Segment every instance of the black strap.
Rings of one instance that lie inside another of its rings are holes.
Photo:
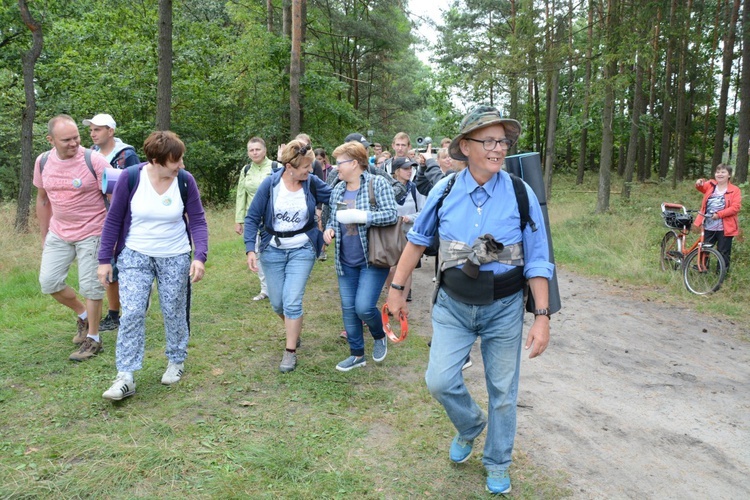
[[[272,168],[272,172],[274,172],[280,168],[278,162],[276,161],[272,161],[271,164]],[[252,163],[245,165],[245,166],[243,170],[243,175],[246,176],[248,171],[252,167]]]
[[[526,189],[525,184],[521,178],[513,174],[509,173],[512,181],[515,194],[521,222],[520,226],[522,231],[524,230],[527,224],[530,224],[533,232],[536,232],[538,228],[533,220],[531,219],[529,211],[529,202],[528,193]]]
[[[182,169],[180,169],[177,176],[179,192],[183,203],[183,214],[185,214],[188,197],[188,184],[186,172]],[[146,163],[142,163],[142,164],[130,166],[126,170],[128,177],[128,191],[131,192],[134,188],[140,174],[141,170]]]
[[[268,233],[275,237],[277,246],[280,244],[279,238],[287,238],[295,236],[299,234],[305,233],[315,227],[315,218],[308,220],[307,224],[300,229],[292,231],[276,231],[271,227],[263,225],[263,229]],[[313,179],[309,177],[309,188],[312,195],[313,195],[314,201],[317,201],[317,187]],[[273,189],[272,182],[270,188],[272,194]]]

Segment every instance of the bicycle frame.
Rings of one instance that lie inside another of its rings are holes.
[[[678,228],[667,226],[677,234],[677,248],[683,259],[691,252],[697,248],[698,248],[701,253],[704,245],[709,246],[714,246],[711,244],[705,245],[704,240],[705,235],[703,225],[699,226],[692,225],[689,227],[682,227]],[[663,213],[670,211],[678,211],[684,215],[688,215],[691,211],[688,211],[683,205],[670,203],[662,203],[661,208]],[[687,237],[691,232],[693,227],[696,227],[700,233],[698,238],[688,249],[686,246]],[[699,267],[703,260],[704,259],[699,259]],[[695,213],[698,211],[693,211],[691,213]]]
[[[661,264],[662,270],[681,271],[686,288],[693,293],[701,295],[718,290],[726,275],[726,266],[722,256],[711,243],[705,243],[705,233],[702,225],[698,228],[700,233],[695,242],[687,247],[687,237],[693,227],[693,213],[698,213],[707,218],[707,215],[694,210],[688,211],[683,205],[670,203],[662,203],[661,207],[665,225],[670,229],[664,236],[661,243]]]

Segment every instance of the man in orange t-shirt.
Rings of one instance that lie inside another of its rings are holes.
[[[102,228],[107,213],[101,190],[101,181],[104,170],[109,166],[104,156],[96,152],[91,152],[91,162],[94,172],[90,171],[85,159],[85,150],[80,144],[80,135],[75,121],[68,115],[59,115],[49,120],[47,139],[53,147],[47,156],[43,171],[40,167],[41,154],[35,162],[33,183],[38,189],[36,204],[36,211],[43,243],[43,249],[39,279],[42,291],[78,314],[77,332],[72,341],[80,347],[68,357],[75,361],[84,361],[98,354],[102,348],[98,330],[102,309],[102,301],[105,291],[97,278],[97,258]],[[65,283],[70,265],[78,258],[79,291],[86,300],[85,305],[79,300],[74,290]]]

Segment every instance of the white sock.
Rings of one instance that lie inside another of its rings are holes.
[[[119,371],[117,375],[117,378],[122,378],[130,382],[133,382],[133,372]]]
[[[100,337],[97,333],[96,335],[89,334],[86,336],[92,339],[97,342],[100,342]]]
[[[77,316],[83,321],[85,321],[87,319],[88,315],[86,310],[81,314]]]

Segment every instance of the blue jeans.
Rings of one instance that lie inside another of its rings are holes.
[[[432,312],[433,333],[428,366],[425,377],[428,389],[434,398],[442,404],[461,437],[466,440],[474,440],[487,425],[487,434],[484,450],[483,463],[488,472],[501,472],[509,468],[516,430],[516,408],[523,326],[523,291],[485,305],[470,305],[453,300],[441,288]],[[463,379],[462,366],[477,338],[481,338],[481,349],[489,400],[489,421],[470,395]]]
[[[315,251],[311,243],[309,242],[301,247],[292,249],[281,249],[268,245],[260,255],[261,265],[266,276],[269,300],[274,312],[289,319],[297,319],[303,315],[302,302],[306,284],[315,262]]]
[[[381,339],[386,336],[383,327],[381,314],[377,307],[377,303],[386,279],[389,273],[389,268],[382,268],[371,266],[350,267],[342,264],[343,275],[338,276],[339,289],[341,300],[343,320],[352,356],[364,356],[363,320],[366,323],[374,339]]]

